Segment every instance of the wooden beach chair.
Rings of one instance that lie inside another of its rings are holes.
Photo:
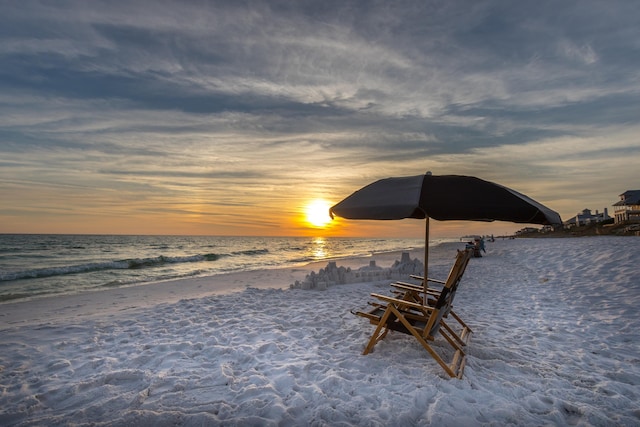
[[[450,271],[446,281],[430,278],[427,279],[429,283],[434,283],[438,285],[438,288],[428,288],[426,292],[428,303],[432,305],[436,302],[442,291],[444,286],[449,282],[451,283],[449,292],[451,301],[453,301],[459,285],[470,260],[473,256],[472,249],[467,249],[462,251],[458,251],[455,262]],[[402,299],[412,300],[418,303],[424,300],[425,293],[423,285],[398,281],[390,285],[396,289],[395,295],[402,295]],[[459,322],[463,323],[462,321],[453,310],[452,304],[447,307],[447,311],[444,314],[445,319],[450,314]],[[425,277],[412,274],[410,277],[423,282]]]
[[[367,312],[360,312],[354,313],[370,320],[376,327],[363,353],[365,355],[371,352],[376,344],[386,336],[390,329],[414,336],[427,352],[433,357],[449,376],[461,378],[466,360],[466,354],[463,347],[467,346],[472,330],[457,316],[452,316],[459,324],[456,332],[444,319],[445,314],[450,313],[455,291],[454,287],[460,280],[463,271],[472,255],[471,251],[459,251],[451,271],[441,291],[437,296],[432,305],[423,305],[421,298],[421,291],[413,288],[406,291],[400,298],[373,293],[373,297],[380,301],[372,303],[373,309]],[[428,343],[434,340],[438,333],[443,337],[450,348],[442,349],[440,345],[435,347]],[[446,353],[452,353],[451,357],[447,357]],[[444,359],[451,359],[447,363]]]

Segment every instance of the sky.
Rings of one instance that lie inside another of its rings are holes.
[[[305,206],[319,198],[333,205],[367,183],[391,176],[462,174],[497,182],[528,195],[568,219],[584,209],[611,211],[621,192],[640,188],[640,3],[636,1],[374,1],[36,1],[0,1],[0,233],[58,233],[420,237],[425,231],[423,221],[334,221],[323,227],[305,221]],[[451,237],[472,233],[509,233],[524,227],[520,223],[431,222],[431,236]]]

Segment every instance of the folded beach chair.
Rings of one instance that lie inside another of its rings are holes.
[[[370,320],[376,327],[363,353],[365,355],[371,352],[376,344],[386,336],[389,330],[393,330],[414,336],[427,352],[436,360],[449,376],[461,378],[466,360],[466,354],[463,348],[467,345],[472,331],[458,316],[452,316],[459,324],[457,333],[444,319],[445,314],[450,313],[456,286],[459,282],[463,271],[472,255],[471,251],[459,251],[455,262],[447,279],[432,305],[423,305],[421,290],[417,289],[409,289],[400,297],[382,295],[376,293],[370,294],[380,302],[371,303],[374,308],[367,312],[358,311],[354,313]],[[434,340],[438,334],[443,337],[450,348],[439,346],[432,346],[429,342]],[[445,358],[451,359],[447,364]]]

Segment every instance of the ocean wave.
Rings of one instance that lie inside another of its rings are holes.
[[[27,279],[43,278],[92,272],[110,270],[140,269],[157,267],[168,264],[172,264],[217,261],[220,257],[225,255],[210,253],[187,256],[169,256],[161,255],[156,257],[129,259],[113,261],[98,262],[74,265],[43,268],[12,272],[0,272],[0,282]]]
[[[369,256],[374,251],[388,252],[424,244],[422,239],[307,238],[295,237],[290,238],[195,236],[181,236],[25,235],[0,235],[0,303],[27,298],[131,286],[186,277],[208,275],[300,264],[343,257]]]
[[[21,299],[37,296],[37,294],[33,293],[9,293],[11,294],[0,295],[0,303]]]
[[[247,250],[232,252],[232,255],[236,256],[239,255],[250,255],[248,256],[257,255],[261,255],[269,253],[269,249],[250,249],[252,250]]]

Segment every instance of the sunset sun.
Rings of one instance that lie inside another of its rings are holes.
[[[305,208],[305,215],[306,221],[310,224],[315,227],[323,227],[327,225],[331,220],[329,213],[330,204],[326,201],[321,199],[316,199],[307,204]]]

